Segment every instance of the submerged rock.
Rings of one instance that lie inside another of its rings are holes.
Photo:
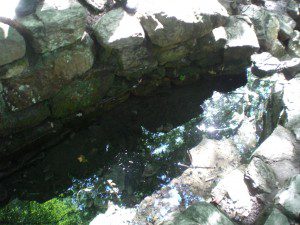
[[[0,22],[0,66],[10,63],[14,61],[23,57],[24,57],[26,51],[26,47],[24,39],[14,28],[6,24]]]

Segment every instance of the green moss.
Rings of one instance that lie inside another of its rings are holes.
[[[99,76],[95,73],[89,78],[85,80],[79,80],[75,81],[62,89],[51,101],[52,116],[55,118],[63,118],[69,115],[84,111],[87,108],[95,106],[98,104],[108,90],[112,83],[113,79],[113,75]]]

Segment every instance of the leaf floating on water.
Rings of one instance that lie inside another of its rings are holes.
[[[81,163],[87,163],[88,161],[84,155],[79,155],[81,156],[77,157],[77,160]]]

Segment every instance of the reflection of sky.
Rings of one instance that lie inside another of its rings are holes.
[[[18,5],[20,1],[21,0],[1,0],[0,12],[0,16],[12,19],[13,18],[15,17],[15,10]]]

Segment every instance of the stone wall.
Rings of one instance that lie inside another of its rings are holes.
[[[294,20],[299,20],[298,2],[290,1],[288,11],[282,18],[277,9],[268,10],[265,6],[243,5],[234,9],[221,1],[190,0],[186,1],[150,0],[138,0],[125,3],[117,1],[64,0],[58,1],[20,0],[14,11],[14,16],[0,15],[0,136],[4,137],[43,124],[49,124],[47,131],[58,128],[66,118],[80,116],[99,109],[108,103],[123,101],[131,94],[143,96],[164,82],[176,84],[191,82],[202,76],[242,75],[250,64],[250,55],[259,50],[269,50],[277,56],[298,55],[299,47],[298,31],[294,31],[297,25]],[[239,15],[232,14],[239,11]]]

